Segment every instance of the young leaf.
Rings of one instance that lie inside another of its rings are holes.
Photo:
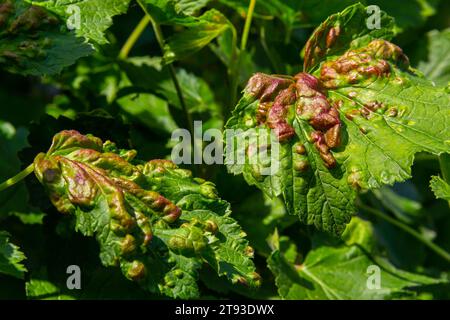
[[[183,23],[183,26],[187,27],[187,30],[176,34],[168,39],[167,43],[164,48],[164,62],[167,64],[183,58],[196,52],[203,48],[220,35],[226,30],[232,26],[231,24],[225,16],[217,10],[211,9],[198,18],[193,22]]]
[[[25,0],[35,5],[41,6],[56,14],[74,28],[77,35],[91,41],[101,44],[109,43],[105,37],[104,33],[113,23],[112,18],[117,15],[126,13],[131,0],[67,0],[60,1],[48,0]]]
[[[20,251],[19,247],[13,244],[9,240],[10,234],[5,231],[0,231],[0,273],[6,274],[23,280],[24,272],[27,272],[27,270],[23,264],[23,262],[26,258],[24,254]]]
[[[77,229],[87,236],[95,236],[100,245],[100,258],[104,266],[120,266],[125,276],[152,292],[160,293],[177,298],[193,298],[199,295],[197,284],[198,272],[203,262],[209,263],[220,275],[225,274],[229,279],[253,286],[257,284],[259,279],[249,255],[244,235],[234,220],[229,217],[229,204],[218,198],[213,184],[200,179],[192,178],[190,171],[179,169],[170,161],[157,160],[143,163],[133,160],[136,154],[135,150],[120,150],[110,140],[104,143],[98,138],[73,131],[63,131],[56,135],[47,154],[40,153],[35,160],[35,172],[38,179],[45,187],[53,204],[61,213],[75,215]]]
[[[349,225],[349,231],[344,234],[344,242],[336,245],[327,244],[317,235],[313,237],[313,248],[308,254],[302,264],[294,265],[288,262],[283,253],[278,250],[274,251],[268,260],[269,267],[275,275],[275,279],[280,295],[283,299],[363,299],[384,299],[414,296],[414,291],[410,290],[420,286],[442,283],[443,280],[435,279],[422,275],[407,272],[397,269],[386,260],[375,254],[373,246],[373,233],[370,223],[355,217]]]
[[[359,5],[350,8],[326,21],[310,39],[309,46],[311,54],[306,61],[306,67],[316,65],[314,74],[300,73],[293,77],[256,74],[250,79],[241,99],[226,127],[235,131],[226,134],[227,142],[236,136],[244,140],[247,135],[250,139],[244,150],[237,150],[235,143],[227,151],[227,158],[238,152],[244,152],[247,156],[243,165],[235,165],[232,159],[227,160],[229,170],[235,174],[243,173],[248,183],[257,186],[271,196],[283,195],[289,211],[299,216],[300,221],[339,235],[354,212],[354,198],[358,190],[374,188],[404,180],[410,177],[414,153],[425,151],[435,154],[450,153],[450,97],[446,91],[415,75],[401,49],[385,40],[373,40],[372,36],[391,35],[390,30],[381,30],[368,34],[364,26],[364,8]],[[271,152],[272,145],[257,146],[255,138],[262,136],[268,130],[278,141]],[[264,168],[272,167],[275,161],[279,168],[267,176],[262,174]],[[263,163],[258,161],[270,152],[274,160]],[[347,23],[345,28],[335,25],[334,21]],[[352,30],[357,37],[348,35],[347,30]],[[363,30],[354,30],[359,25]]]
[[[0,66],[8,71],[25,75],[42,75],[59,73],[64,68],[74,63],[78,59],[94,52],[91,46],[85,43],[79,38],[67,30],[55,16],[49,13],[45,9],[35,6],[30,6],[22,0],[13,1],[9,0],[2,0],[0,3]]]
[[[436,197],[442,199],[450,201],[450,185],[446,182],[440,177],[436,176],[433,176],[430,182],[431,189],[432,189]]]

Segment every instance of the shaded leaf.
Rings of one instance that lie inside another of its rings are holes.
[[[42,75],[59,73],[62,69],[74,63],[78,59],[90,54],[94,51],[91,46],[83,42],[82,38],[77,38],[74,33],[69,32],[56,17],[40,7],[27,5],[23,0],[14,1],[8,0],[2,0],[0,4],[0,53],[0,66],[8,71],[25,75]]]
[[[450,80],[450,34],[450,28],[439,32],[436,30],[432,31],[427,34],[428,46],[428,56],[424,60],[419,62],[417,68],[424,73],[426,77],[437,84],[435,85],[446,86]]]
[[[0,231],[0,273],[6,274],[18,278],[23,279],[24,273],[28,271],[23,264],[23,262],[26,258],[23,252],[20,251],[19,247],[11,243],[9,239],[11,235],[5,231]]]
[[[142,123],[158,132],[162,132],[170,135],[174,130],[178,128],[171,115],[166,101],[161,99],[154,95],[145,93],[137,93],[125,96],[118,99],[117,102],[123,110],[134,117],[137,121]]]
[[[182,24],[188,29],[176,34],[169,38],[164,48],[164,62],[167,64],[190,55],[198,51],[207,45],[225,31],[232,26],[225,16],[218,11],[213,9],[206,12],[194,22],[186,23]]]
[[[373,236],[370,224],[355,217],[349,225],[349,232],[344,235],[344,242],[336,245],[323,244],[323,240],[317,234],[313,239],[313,248],[308,254],[301,265],[293,265],[287,261],[282,252],[275,250],[268,260],[269,267],[276,277],[276,281],[281,297],[285,299],[320,299],[324,300],[347,299],[386,299],[403,297],[414,297],[414,288],[432,284],[442,283],[443,280],[435,279],[422,275],[406,272],[395,268],[386,260],[375,254],[373,247]],[[377,288],[372,279],[375,272],[379,272],[381,287]]]

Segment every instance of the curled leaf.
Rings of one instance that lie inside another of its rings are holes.
[[[103,142],[94,136],[81,134],[76,131],[62,131],[56,135],[48,152],[39,154],[35,160],[35,172],[38,179],[45,187],[53,204],[61,213],[76,216],[76,229],[88,236],[95,236],[100,245],[100,259],[105,266],[120,266],[125,276],[151,291],[179,298],[190,298],[198,296],[196,281],[203,262],[210,263],[220,275],[226,274],[231,280],[239,276],[251,285],[256,285],[253,263],[244,250],[247,242],[235,221],[229,217],[229,205],[218,197],[213,184],[193,178],[190,171],[179,169],[171,162],[160,160],[142,163],[134,159],[136,151],[119,149],[110,141]],[[231,256],[222,253],[231,251],[230,245],[235,250]],[[228,264],[229,268],[222,270],[222,264]],[[234,229],[227,233],[231,225]]]

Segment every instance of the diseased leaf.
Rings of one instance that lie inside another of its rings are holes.
[[[373,232],[370,223],[355,217],[348,226],[349,230],[344,235],[343,242],[335,245],[324,243],[319,234],[313,237],[313,247],[301,264],[295,265],[288,262],[283,253],[278,250],[274,251],[268,260],[269,267],[275,275],[275,279],[280,295],[283,299],[318,299],[322,300],[349,299],[384,299],[415,296],[414,289],[421,286],[441,283],[445,280],[431,278],[426,276],[403,271],[395,268],[386,260],[376,254],[374,247]],[[379,288],[373,279],[376,271],[380,275]]]
[[[304,68],[304,72],[311,72],[321,62],[333,56],[338,56],[344,54],[347,50],[357,47],[363,47],[375,39],[382,39],[389,40],[395,35],[395,30],[394,20],[383,11],[380,12],[380,29],[376,28],[371,29],[366,27],[366,21],[368,17],[366,9],[362,4],[358,3],[345,9],[341,12],[332,15],[317,27],[309,39],[305,47]]]
[[[24,277],[24,272],[27,272],[27,270],[23,264],[23,262],[26,258],[23,252],[20,251],[19,247],[11,243],[9,239],[11,235],[5,231],[0,231],[0,273],[8,275],[21,279]]]
[[[431,188],[433,191],[436,197],[442,199],[450,201],[450,185],[446,182],[440,177],[436,176],[433,176],[430,183]]]
[[[107,29],[112,25],[112,18],[117,15],[125,13],[131,0],[49,0],[26,0],[34,5],[38,5],[44,7],[57,15],[62,19],[69,22],[75,30],[77,36],[83,37],[88,40],[101,44],[109,43],[104,34]]]
[[[63,214],[76,215],[76,229],[88,236],[95,236],[100,245],[100,258],[104,266],[119,266],[126,277],[137,282],[147,290],[177,298],[191,298],[199,296],[197,284],[198,272],[204,262],[208,263],[221,275],[225,275],[234,282],[240,282],[252,286],[258,284],[259,276],[255,273],[245,236],[235,221],[229,217],[229,204],[218,198],[214,185],[201,179],[192,178],[190,171],[179,169],[170,161],[156,160],[145,163],[133,160],[136,154],[135,150],[120,150],[110,141],[103,143],[100,139],[90,135],[85,136],[75,131],[63,131],[54,137],[52,145],[46,155],[42,153],[35,158],[35,172],[38,179],[45,187],[53,204]]]
[[[240,151],[234,142],[227,150],[227,161],[229,171],[235,174],[243,173],[248,183],[257,186],[270,196],[277,196],[282,194],[290,212],[299,216],[301,221],[326,231],[340,234],[355,211],[354,202],[356,191],[375,188],[410,178],[414,154],[423,150],[434,154],[450,153],[450,97],[444,88],[439,88],[414,73],[401,49],[393,44],[373,37],[393,34],[388,30],[379,30],[373,34],[352,29],[353,37],[343,31],[329,32],[332,21],[347,21],[346,28],[351,25],[355,28],[364,26],[364,7],[356,5],[329,19],[318,29],[309,42],[310,52],[315,54],[306,61],[306,67],[316,65],[314,74],[300,73],[293,77],[256,74],[250,79],[241,99],[226,126],[234,131],[225,133],[227,143],[236,137],[248,141]],[[258,140],[269,131],[276,140],[258,146]],[[237,152],[246,155],[244,164],[237,163],[232,158]],[[326,50],[315,50],[315,45],[326,46]],[[271,159],[260,161],[267,153]],[[275,169],[268,174],[266,168]],[[391,21],[384,14],[385,21]]]
[[[424,24],[428,18],[436,13],[437,9],[437,1],[429,0],[409,0],[407,7],[398,1],[382,0],[305,0],[301,1],[295,0],[266,0],[258,2],[255,8],[255,18],[259,18],[263,20],[272,20],[276,18],[282,22],[288,35],[293,29],[308,26],[315,26],[319,24],[331,15],[341,11],[350,6],[359,3],[367,6],[372,5],[376,5],[395,19],[396,31],[401,32],[418,27]],[[220,2],[234,9],[244,18],[248,8],[248,1],[244,0],[220,0]],[[370,11],[366,15],[367,19],[376,12]]]
[[[22,0],[13,1],[11,0],[2,0],[0,3],[0,66],[8,71],[25,75],[32,75],[36,76],[59,73],[64,68],[74,63],[78,59],[90,54],[94,51],[91,46],[85,43],[73,33],[68,31],[55,16],[49,13],[42,8],[35,6],[30,6]]]

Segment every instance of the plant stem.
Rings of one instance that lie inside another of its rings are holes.
[[[24,179],[30,174],[34,171],[34,164],[32,164],[30,165],[22,171],[13,177],[0,184],[0,192],[16,184]]]
[[[450,254],[440,247],[431,241],[425,238],[418,232],[402,222],[401,222],[378,210],[370,207],[359,202],[358,201],[358,206],[362,209],[390,223],[396,226],[412,236],[421,242],[438,255],[450,263]]]
[[[243,33],[241,40],[241,47],[240,45],[241,52],[245,51],[247,43],[251,25],[254,10],[256,2],[256,0],[250,0],[249,8],[248,9],[245,23]]]
[[[125,59],[128,57],[129,53],[143,32],[150,22],[150,17],[149,19],[148,15],[144,15],[144,16],[139,23],[135,28],[128,38],[127,40],[121,49],[119,55],[119,59]]]
[[[195,139],[194,125],[192,117],[186,105],[181,86],[177,77],[175,68],[171,62],[167,66],[179,100],[179,102],[184,113],[188,128],[194,143],[191,144],[194,154],[201,151],[197,150]],[[160,25],[152,16],[145,6],[138,0],[138,3],[151,23],[158,43],[160,47],[162,53],[164,54],[164,47],[165,41]],[[191,167],[195,175],[198,173],[197,167],[195,165]]]
[[[192,137],[194,136],[194,132],[193,123],[192,117],[186,105],[180,84],[178,80],[174,66],[172,64],[168,64],[169,72],[177,94],[179,101],[188,123],[188,127]],[[164,52],[164,45],[165,41],[160,25],[155,20],[144,5],[139,1],[138,2],[145,13],[152,25],[158,43],[162,52]]]
[[[234,65],[231,68],[231,78],[230,85],[231,89],[230,100],[230,108],[233,108],[236,102],[236,98],[238,89],[239,71],[240,67],[242,54],[245,52],[253,16],[254,9],[256,4],[256,0],[250,0],[249,6],[247,12],[246,19],[242,36],[241,40],[240,49],[239,53],[235,53],[234,56],[236,57]],[[233,52],[237,51],[236,48]]]

